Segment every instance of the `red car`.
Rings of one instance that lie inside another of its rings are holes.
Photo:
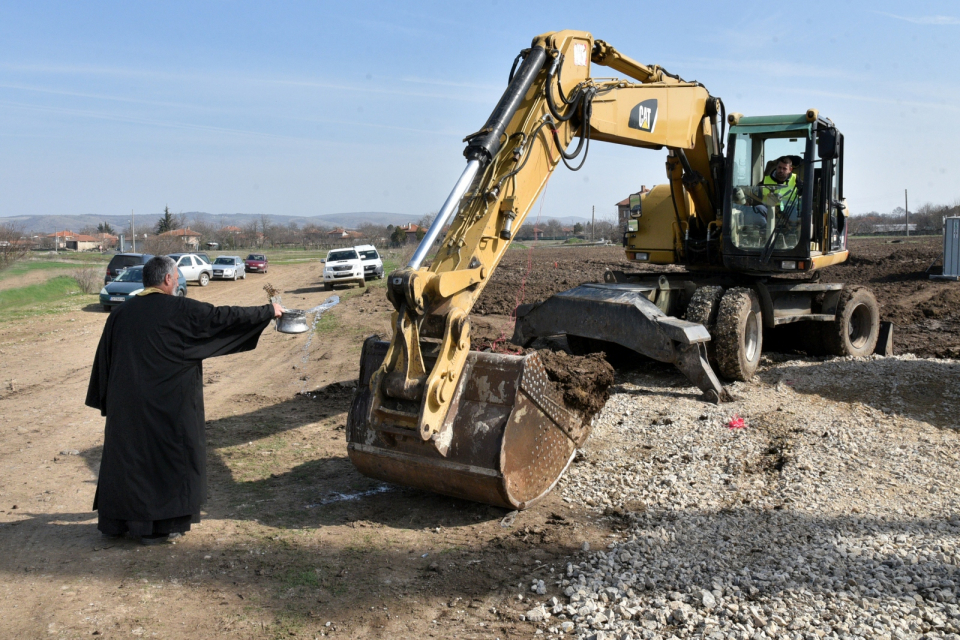
[[[249,254],[244,262],[246,272],[258,272],[266,274],[268,267],[268,258],[263,254]]]

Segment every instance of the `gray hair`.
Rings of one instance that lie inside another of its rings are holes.
[[[142,280],[144,287],[156,287],[164,282],[166,275],[171,274],[178,280],[177,267],[176,262],[171,258],[167,256],[155,256],[146,263],[143,268],[143,275]]]

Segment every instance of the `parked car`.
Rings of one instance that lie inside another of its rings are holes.
[[[104,279],[104,284],[111,282],[125,269],[131,266],[139,265],[143,265],[154,256],[150,254],[132,253],[117,253],[110,261],[107,267]]]
[[[119,274],[115,280],[105,284],[100,293],[99,300],[105,311],[110,311],[114,307],[122,303],[143,290],[143,265],[128,267]],[[178,270],[178,286],[174,294],[181,297],[186,296],[187,282],[182,271]]]
[[[251,272],[260,272],[266,275],[268,267],[268,258],[263,254],[249,254],[244,262],[246,271]]]
[[[384,269],[381,257],[376,249],[373,245],[362,245],[354,247],[361,259],[364,269],[364,275],[366,279],[376,278],[381,280],[384,276]]]
[[[245,279],[246,274],[245,265],[242,259],[238,256],[219,256],[214,261],[212,265],[213,269],[213,279],[230,279],[235,281],[239,278]]]
[[[213,274],[213,269],[209,262],[205,262],[201,257],[191,253],[175,253],[168,256],[176,261],[178,268],[182,271],[188,282],[194,281],[199,283],[202,286],[207,286]]]
[[[355,282],[361,287],[365,286],[364,268],[358,252],[352,248],[331,250],[325,259],[321,261],[325,264],[323,273],[324,285],[325,290],[331,290],[335,284],[344,284]]]

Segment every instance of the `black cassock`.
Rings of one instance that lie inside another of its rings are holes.
[[[160,293],[136,296],[116,308],[107,319],[94,362],[85,405],[99,409],[106,418],[103,452],[93,509],[98,511],[100,530],[106,534],[152,535],[190,530],[190,522],[199,522],[200,508],[206,497],[205,423],[202,382],[202,359],[255,349],[260,335],[274,315],[272,304],[259,307],[215,307],[207,303]]]

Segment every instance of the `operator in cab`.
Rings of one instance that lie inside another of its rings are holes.
[[[775,194],[779,199],[782,211],[788,211],[793,208],[798,197],[797,186],[797,177],[794,171],[793,159],[789,156],[781,156],[778,160],[771,174],[765,175],[761,183],[766,194]]]

